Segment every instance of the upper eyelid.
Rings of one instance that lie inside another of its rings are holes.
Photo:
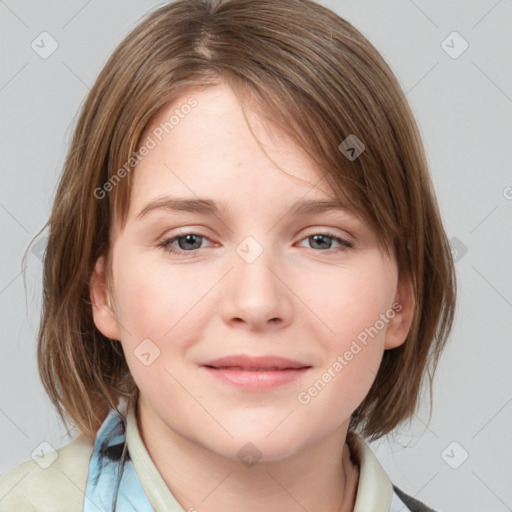
[[[311,236],[313,234],[330,233],[334,236],[349,238],[354,238],[354,236],[348,231],[339,227],[332,227],[329,226],[325,227],[312,227],[304,228],[298,231],[296,237],[300,232],[305,231],[304,237]],[[188,235],[189,234],[194,234],[206,238],[210,239],[212,237],[202,232],[203,227],[182,228],[185,230],[171,235],[161,235],[161,239],[166,238],[166,239],[179,237]],[[336,234],[336,231],[341,231],[346,234]]]

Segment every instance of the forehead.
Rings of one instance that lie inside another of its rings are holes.
[[[262,212],[274,204],[296,200],[304,196],[304,200],[333,200],[333,193],[318,167],[304,150],[274,125],[266,121],[248,104],[241,105],[235,93],[227,85],[222,84],[185,94],[161,110],[150,123],[142,139],[152,147],[135,168],[129,216],[133,218],[151,201],[168,194],[191,198],[215,198],[221,207],[232,204],[234,200]],[[184,107],[194,103],[194,108]]]

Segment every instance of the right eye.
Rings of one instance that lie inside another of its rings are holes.
[[[182,256],[194,256],[196,251],[200,249],[202,245],[202,240],[208,240],[208,238],[197,233],[190,232],[186,233],[183,233],[170,238],[165,239],[158,245],[164,249],[169,253]],[[174,245],[177,241],[179,249],[174,246]]]

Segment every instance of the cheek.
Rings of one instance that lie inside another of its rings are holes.
[[[202,288],[199,282],[194,282],[190,275],[185,275],[178,266],[171,268],[134,255],[120,258],[117,265],[117,272],[114,278],[115,286],[115,292],[119,306],[117,310],[119,320],[125,324],[126,330],[137,336],[154,337],[157,341],[169,337],[175,327],[180,321],[191,307],[198,300],[196,297]]]
[[[305,281],[301,293],[303,297],[308,297],[307,305],[312,312],[321,320],[330,336],[323,337],[327,347],[333,347],[340,351],[360,334],[365,332],[377,323],[378,333],[374,338],[384,338],[386,324],[380,321],[381,315],[386,314],[393,303],[396,292],[396,270],[390,266],[377,253],[368,255],[355,266],[341,268],[335,272],[331,272],[323,278],[317,279],[314,284]]]
[[[142,394],[157,400],[160,395],[164,405],[168,399],[177,404],[184,394],[168,372],[174,373],[170,360],[179,360],[183,347],[180,340],[184,339],[181,329],[186,323],[189,299],[184,300],[178,271],[174,270],[171,275],[165,275],[165,269],[160,269],[132,255],[118,259],[114,278],[116,301],[116,311],[122,334],[122,346],[130,372]]]
[[[390,308],[394,301],[396,290],[396,273],[393,267],[388,265],[377,255],[373,255],[357,268],[344,268],[330,276],[328,288],[321,290],[314,288],[314,293],[310,293],[310,306],[322,321],[315,324],[329,327],[322,330],[325,334],[316,338],[322,342],[324,354],[323,365],[315,376],[314,389],[304,395],[304,403],[313,398],[321,408],[322,402],[328,410],[339,410],[339,404],[343,402],[345,411],[355,409],[367,394],[376,376],[383,355],[386,329],[394,313]]]
[[[123,348],[130,371],[140,388],[158,388],[164,381],[168,386],[172,381],[165,369],[175,371],[175,361],[181,361],[187,348],[197,337],[208,320],[208,316],[204,310],[206,302],[201,300],[212,286],[212,280],[203,275],[186,273],[177,264],[173,267],[155,261],[149,262],[135,255],[117,258],[114,277],[117,317],[121,327]],[[155,361],[147,365],[143,364],[154,360]]]

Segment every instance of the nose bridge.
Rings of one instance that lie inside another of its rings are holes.
[[[235,318],[243,320],[248,323],[262,325],[270,320],[277,319],[285,320],[289,316],[291,307],[287,293],[287,289],[275,274],[279,274],[280,263],[276,258],[271,247],[265,247],[255,236],[249,235],[239,243],[235,249],[234,260],[234,268],[223,300],[225,305],[224,312],[226,322]]]
[[[276,290],[275,275],[268,269],[279,264],[273,257],[273,252],[271,247],[266,242],[265,246],[257,240],[255,236],[249,235],[239,243],[235,250],[237,257],[235,261],[236,288],[246,296],[250,297],[254,294],[254,298],[250,300],[256,304],[258,300],[271,300],[274,295],[279,292]]]

